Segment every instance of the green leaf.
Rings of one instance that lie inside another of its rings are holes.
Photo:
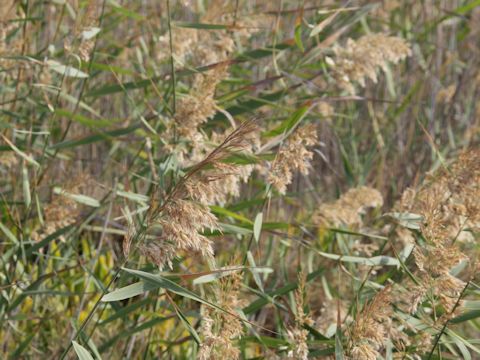
[[[90,27],[85,30],[81,32],[81,36],[83,40],[89,40],[95,37],[101,30],[100,28],[96,27]]]
[[[174,316],[158,317],[153,319],[142,323],[135,327],[118,333],[118,334],[101,344],[99,348],[99,352],[105,352],[109,348],[117,344],[119,339],[125,338],[129,338],[131,336],[136,333],[141,332],[154,327],[172,318],[177,315],[172,315]]]
[[[27,335],[25,339],[20,343],[14,352],[10,353],[9,360],[14,360],[23,358],[21,355],[22,353],[28,346],[34,337],[36,336],[36,332],[31,331],[31,333]]]
[[[257,215],[254,222],[253,231],[254,237],[257,243],[258,244],[260,237],[262,227],[263,217],[263,213],[261,212],[257,214]]]
[[[385,360],[393,360],[393,344],[391,340],[389,339],[388,338],[386,345],[386,353]]]
[[[362,232],[353,231],[345,229],[335,228],[328,228],[328,230],[332,231],[332,232],[344,234],[359,236],[363,237],[367,237],[375,239],[387,241],[388,239],[388,237],[380,236],[381,235],[370,234]]]
[[[263,48],[250,50],[246,51],[238,56],[235,60],[238,61],[245,61],[254,60],[262,58],[271,56],[272,52],[279,51],[291,48],[294,45],[288,42],[273,45]]]
[[[118,301],[134,297],[149,291],[157,289],[161,287],[160,284],[148,282],[141,281],[121,288],[113,291],[103,296],[101,300],[103,302],[107,302]]]
[[[86,94],[86,97],[91,97],[96,98],[102,96],[124,91],[128,90],[139,89],[147,87],[162,79],[159,77],[154,77],[150,79],[148,79],[135,81],[118,84],[105,85],[101,87],[91,91]]]
[[[344,352],[341,340],[341,334],[340,329],[337,328],[337,330],[335,336],[335,360],[343,360],[345,359],[344,354]]]
[[[58,90],[54,88],[44,87],[43,90],[51,94],[56,97],[58,96],[63,99],[65,100],[75,107],[79,106],[78,107],[87,111],[95,116],[99,118],[101,117],[99,113],[85,102],[80,100],[76,97],[69,94],[63,91],[58,92]]]
[[[316,25],[312,30],[309,36],[312,37],[317,35],[327,27],[339,13],[341,11],[337,10],[331,15]]]
[[[114,11],[126,17],[128,17],[138,21],[146,20],[145,16],[142,15],[137,13],[137,12],[132,11],[121,6],[117,3],[111,8],[114,10]]]
[[[260,294],[260,298],[254,301],[249,305],[243,308],[243,312],[248,315],[257,311],[267,304],[271,303],[274,297],[284,295],[297,289],[298,285],[298,282],[291,282],[280,288],[276,290],[270,291],[265,294]],[[320,269],[311,273],[307,275],[307,282],[311,281],[323,273],[324,269]]]
[[[311,108],[311,104],[307,102],[307,104],[298,109],[278,127],[270,131],[263,133],[263,136],[270,137],[280,135],[284,133],[288,133],[292,129],[305,117]]]
[[[265,105],[269,105],[273,104],[277,102],[285,96],[289,94],[286,90],[281,90],[273,93],[261,94],[261,96],[240,102],[236,105],[230,107],[225,110],[233,116],[237,116],[245,113],[249,113],[253,112],[257,109]],[[215,120],[222,119],[226,119],[225,115],[222,112],[218,112],[214,118]]]
[[[80,114],[76,114],[69,111],[65,109],[57,108],[54,112],[60,116],[63,116],[91,128],[101,128],[105,127],[110,126],[121,120],[113,119],[92,119]]]
[[[229,268],[225,268],[216,270],[204,275],[202,275],[194,279],[192,283],[196,285],[207,283],[214,281],[226,276],[230,275],[236,271],[240,271],[247,268],[248,267],[240,266],[242,267]]]
[[[294,36],[295,42],[300,51],[304,52],[305,50],[302,40],[302,31],[301,22],[300,24],[296,26]]]
[[[219,215],[227,216],[240,221],[251,225],[253,223],[249,219],[243,216],[232,211],[219,206],[213,205],[211,205],[210,208],[213,213],[218,216]]]
[[[80,360],[94,360],[94,359],[90,354],[83,346],[79,344],[75,341],[72,341],[73,347],[77,355]]]
[[[223,277],[228,276],[237,271],[249,270],[253,272],[262,273],[270,273],[274,270],[268,267],[255,267],[255,268],[244,266],[234,266],[230,267],[226,267],[210,271],[193,274],[188,274],[180,275],[181,278],[186,280],[193,279],[193,284],[196,285],[211,282]]]
[[[252,234],[252,230],[237,226],[229,224],[224,223],[220,223],[220,229],[221,227],[223,233],[232,234],[248,235]]]
[[[202,298],[191,291],[186,289],[174,282],[160,275],[151,274],[146,272],[124,268],[121,269],[126,272],[140,278],[145,281],[155,284],[164,289],[172,292],[176,294],[204,304],[212,307],[223,312],[226,312],[222,308]]]
[[[445,333],[457,342],[458,341],[462,343],[468,348],[472,350],[478,354],[480,354],[480,348],[477,347],[467,340],[463,338],[451,329],[447,327],[445,330]]]
[[[14,234],[2,223],[0,221],[0,228],[9,240],[11,240],[13,244],[18,244],[19,241],[18,240]]]
[[[317,350],[314,350],[309,352],[309,356],[312,358],[321,358],[332,355],[335,353],[335,348],[333,347],[329,347],[329,348]]]
[[[176,22],[175,21],[174,26],[178,27],[187,28],[197,29],[210,30],[226,30],[230,28],[231,26],[220,24],[199,23],[180,22]]]
[[[455,324],[471,320],[480,317],[480,310],[473,310],[466,312],[452,319],[450,322]]]
[[[317,250],[316,252],[320,255],[327,258],[344,262],[355,263],[368,266],[400,266],[400,263],[398,259],[391,257],[382,255],[368,258],[364,257],[349,256],[343,255],[333,254],[322,252]]]
[[[31,201],[31,194],[30,190],[29,177],[28,170],[24,162],[22,165],[22,183],[23,195],[24,203],[27,208],[30,207]]]
[[[29,163],[33,165],[38,168],[39,166],[40,168],[40,164],[37,162],[30,156],[23,152],[19,149],[7,138],[2,134],[0,134],[0,135],[10,148]]]
[[[471,355],[469,351],[463,342],[459,340],[460,339],[453,337],[455,338],[452,338],[457,347],[460,351],[462,354],[464,360],[470,360],[472,359]]]
[[[397,212],[390,212],[392,213],[388,213],[384,214],[385,217],[389,217],[396,221],[398,224],[409,229],[416,230],[420,230],[423,221],[423,217],[421,215],[412,213],[404,212],[403,213]]]
[[[66,233],[73,228],[74,228],[74,225],[69,225],[67,226],[62,228],[47,236],[40,241],[29,247],[25,250],[25,255],[28,256],[32,254],[36,251],[46,246],[52,241],[56,239],[62,235]]]
[[[125,191],[117,190],[116,193],[118,196],[126,198],[130,200],[135,201],[141,204],[143,204],[147,203],[150,199],[148,196],[140,194],[127,191]]]
[[[100,354],[95,344],[92,339],[93,338],[89,338],[87,342],[88,345],[90,349],[93,353],[95,357],[97,360],[101,360],[102,359]]]
[[[259,272],[252,272],[253,277],[255,282],[260,290],[263,292],[265,292],[261,279],[258,273]],[[252,253],[250,252],[252,251],[247,251],[247,258],[249,263],[251,267],[256,268],[256,264]]]
[[[71,66],[66,66],[54,60],[48,60],[47,63],[50,69],[58,73],[67,77],[80,78],[88,78],[88,74],[85,73],[80,70],[75,68]]]
[[[74,200],[74,201],[88,206],[95,207],[100,207],[100,202],[97,200],[88,196],[80,194],[75,194],[67,192],[64,190],[58,187],[54,187],[53,191],[54,193],[68,198]]]
[[[147,305],[152,302],[152,300],[148,298],[144,298],[144,299],[132,303],[124,307],[123,307],[116,311],[113,315],[99,323],[100,326],[103,326],[117,319],[123,319],[127,318],[128,314],[129,314]]]
[[[463,302],[463,306],[461,306],[465,309],[472,310],[480,310],[480,300],[464,300]]]
[[[51,146],[50,149],[60,149],[73,147],[90,144],[95,142],[102,141],[108,139],[123,136],[133,132],[138,129],[142,127],[139,123],[131,126],[97,134],[92,135],[79,139],[73,140],[75,139],[60,142]]]
[[[181,311],[176,304],[172,301],[171,303],[178,317],[179,318],[186,329],[191,335],[197,344],[200,345],[201,343],[200,337],[196,331],[191,325],[186,317]]]
[[[450,13],[446,16],[450,17],[453,17],[457,15],[455,14],[465,14],[469,12],[479,6],[480,6],[480,0],[475,0],[473,1],[468,2],[464,5],[460,6],[455,9],[453,13]]]
[[[249,336],[244,336],[238,341],[252,343],[252,342],[256,343],[260,343],[269,347],[274,348],[287,346],[289,344],[287,340],[280,338],[276,338],[267,336],[263,336],[261,335],[257,337]]]
[[[317,340],[331,341],[329,339],[329,338],[320,333],[320,332],[313,327],[305,323],[303,324],[303,328],[304,328],[309,331],[310,334]]]

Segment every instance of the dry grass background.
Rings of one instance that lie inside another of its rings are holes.
[[[478,279],[480,204],[479,95],[480,75],[480,0],[373,1],[259,0],[2,0],[0,4],[0,351],[4,359],[78,358],[83,359],[308,359],[480,359],[480,290]]]

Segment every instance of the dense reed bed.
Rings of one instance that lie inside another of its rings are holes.
[[[134,1],[112,0],[3,0],[0,4],[0,353],[4,359],[354,359],[480,359],[480,292],[478,273],[480,210],[480,92],[480,1],[464,0],[444,1],[196,0]]]

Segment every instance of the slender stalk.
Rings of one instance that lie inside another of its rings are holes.
[[[430,360],[434,353],[435,349],[439,343],[440,339],[443,335],[449,323],[450,319],[447,319],[444,324],[440,332],[437,336],[435,340],[434,344],[428,356],[428,360]],[[470,281],[468,281],[463,289],[454,306],[450,314],[453,314],[459,305],[462,298],[470,283]]]
[[[173,49],[173,39],[171,21],[170,0],[167,0],[167,4],[168,28],[169,36],[170,58],[171,75],[172,89],[172,94],[173,102],[172,106],[173,114],[174,116],[176,112],[176,76],[174,64]]]

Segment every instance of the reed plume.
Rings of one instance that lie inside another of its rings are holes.
[[[12,34],[19,25],[12,21],[16,16],[16,7],[15,0],[4,0],[0,6],[0,68],[4,68],[7,69],[15,64],[15,61],[7,58],[8,56],[19,54],[22,46],[22,40],[20,36]]]
[[[13,152],[2,152],[0,156],[0,170],[5,170],[6,172],[10,170],[18,164],[19,162],[18,156]]]
[[[342,47],[338,45],[333,46],[334,59],[328,58],[328,61],[331,66],[334,77],[340,87],[351,94],[355,94],[355,89],[354,84],[357,83],[364,88],[366,84],[366,79],[371,79],[375,84],[377,81],[377,70],[382,68],[385,72],[389,63],[396,64],[412,54],[407,42],[401,38],[378,33],[364,36],[357,40],[348,39],[346,45]]]
[[[161,268],[167,266],[171,268],[173,259],[180,251],[199,252],[204,258],[211,258],[214,253],[211,241],[201,233],[207,230],[219,230],[217,220],[208,207],[218,197],[214,190],[218,189],[218,184],[230,176],[234,176],[235,166],[221,162],[229,155],[242,150],[248,145],[247,138],[257,128],[253,121],[246,121],[235,130],[216,148],[203,160],[191,168],[184,177],[182,177],[159,208],[152,208],[149,222],[161,227],[161,234],[154,239],[145,241],[140,247],[141,252]]]
[[[415,291],[411,292],[412,296],[407,302],[418,305],[429,290],[435,295],[447,314],[452,312],[466,283],[450,274],[451,269],[462,261],[472,261],[461,249],[471,241],[471,233],[465,230],[478,228],[480,217],[480,209],[475,199],[480,195],[479,183],[480,179],[479,150],[470,150],[461,154],[456,162],[447,170],[443,170],[413,196],[405,196],[402,204],[405,210],[422,216],[421,231],[427,242],[422,245],[418,244],[414,250],[414,259],[418,269],[416,274],[424,290],[420,292],[417,285]],[[413,306],[410,310],[415,311],[418,306]]]
[[[227,65],[222,65],[203,73],[196,74],[192,88],[188,94],[180,99],[178,105],[178,110],[174,118],[179,137],[187,139],[192,147],[201,146],[201,141],[204,141],[204,137],[199,131],[199,127],[208,121],[217,112],[215,99],[214,98],[216,87],[227,75]]]
[[[242,336],[244,331],[242,322],[238,317],[234,315],[242,305],[240,298],[240,289],[242,278],[238,272],[235,272],[226,279],[221,279],[219,285],[216,289],[215,295],[217,303],[224,311],[220,311],[209,307],[202,307],[203,313],[201,332],[203,339],[197,358],[200,360],[217,360],[230,359],[235,360],[240,358],[240,352],[234,344],[234,340]]]
[[[392,287],[385,287],[368,303],[364,307],[357,315],[351,331],[349,351],[352,359],[365,360],[376,360],[380,355],[379,350],[381,350],[389,337],[389,333],[392,326],[391,318],[393,311],[391,304],[393,299]]]
[[[262,27],[267,26],[271,17],[265,14],[261,14],[250,16],[233,15],[235,9],[232,3],[219,1],[211,1],[204,14],[200,18],[200,22],[207,24],[224,25],[226,29],[219,29],[213,32],[204,30],[180,27],[176,27],[172,29],[172,37],[173,55],[177,62],[182,64],[191,60],[196,65],[208,65],[217,63],[228,60],[237,47],[237,43],[242,44],[252,36],[262,30]],[[159,37],[158,46],[159,51],[156,58],[160,61],[165,61],[169,59],[170,53],[164,49],[169,49],[170,45],[170,35],[167,33]]]
[[[307,342],[308,336],[308,330],[304,329],[304,324],[312,326],[313,322],[309,315],[305,314],[304,306],[304,302],[306,279],[306,275],[301,271],[298,275],[298,287],[295,293],[295,325],[286,330],[290,340],[293,345],[293,349],[288,352],[288,359],[295,360],[304,360],[308,359],[309,350]]]
[[[364,186],[350,189],[337,200],[333,202],[321,204],[319,208],[314,215],[314,220],[315,224],[323,226],[333,226],[338,227],[343,225],[349,227],[360,226],[362,223],[362,216],[368,209],[380,207],[383,205],[383,198],[381,194],[378,190]]]
[[[83,61],[88,62],[94,47],[95,41],[95,36],[97,21],[98,12],[101,7],[101,2],[98,0],[89,0],[87,3],[86,9],[81,21],[80,42],[78,48],[78,52],[80,57]]]
[[[281,194],[285,194],[288,185],[292,182],[294,171],[298,171],[304,175],[308,175],[310,166],[310,161],[313,157],[313,152],[308,148],[316,144],[317,137],[315,124],[308,124],[297,129],[280,148],[276,157],[268,174],[267,179]]]
[[[86,175],[80,175],[77,179],[68,181],[63,185],[62,189],[60,189],[53,194],[51,200],[45,204],[44,211],[44,224],[39,228],[33,231],[30,235],[33,241],[39,241],[43,238],[63,228],[73,224],[77,221],[82,209],[81,205],[70,195],[80,195],[86,191],[91,183],[91,179]],[[60,240],[65,240],[64,236],[60,236]]]

